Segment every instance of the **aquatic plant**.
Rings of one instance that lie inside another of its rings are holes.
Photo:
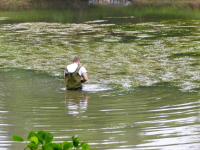
[[[98,28],[108,28],[112,30],[115,30],[120,29],[118,30],[122,29],[120,30],[130,31],[141,30],[150,29],[151,27],[152,26],[144,25],[114,25],[110,26],[102,26]]]
[[[27,149],[34,150],[63,150],[76,149],[89,150],[90,148],[90,146],[85,142],[80,142],[77,136],[72,136],[72,142],[65,141],[61,143],[54,143],[52,142],[53,138],[53,135],[49,132],[41,131],[35,132],[31,131],[28,135],[28,142],[26,147],[25,150]],[[24,142],[24,139],[22,137],[15,135],[12,136],[12,137],[14,141],[20,142]]]

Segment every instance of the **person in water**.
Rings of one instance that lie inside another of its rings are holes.
[[[82,83],[86,82],[88,79],[86,72],[87,72],[85,68],[86,67],[83,67],[80,63],[80,59],[78,57],[74,57],[72,61],[72,64],[66,66],[66,68],[64,72],[64,79],[66,84],[67,90],[81,90],[82,88]]]

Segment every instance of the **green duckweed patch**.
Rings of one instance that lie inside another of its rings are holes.
[[[186,27],[183,20],[179,23],[174,20],[172,24],[165,24],[162,22],[155,22],[132,24],[117,25],[99,24],[93,23],[85,24],[39,23],[6,24],[0,27],[2,30],[8,32],[7,34],[1,34],[1,45],[0,50],[2,55],[1,59],[2,63],[1,68],[15,68],[30,69],[49,73],[49,74],[62,77],[63,69],[66,64],[70,63],[73,56],[79,56],[83,64],[87,69],[91,83],[99,83],[111,85],[117,88],[130,88],[138,86],[147,86],[162,82],[169,82],[185,90],[191,89],[200,87],[197,81],[199,74],[199,41],[200,37],[199,30],[200,22],[192,20],[185,21],[192,24]],[[21,29],[28,29],[26,30],[19,30]]]
[[[173,54],[170,56],[171,58],[182,57],[199,57],[200,59],[200,53],[198,52],[185,52],[181,53],[177,53]]]
[[[100,28],[107,28],[111,30],[119,30],[130,31],[145,30],[150,29],[153,27],[146,25],[115,25],[111,26],[105,26]]]

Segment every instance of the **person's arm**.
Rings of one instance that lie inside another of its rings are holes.
[[[67,82],[67,76],[65,74],[64,78],[64,82]]]
[[[67,80],[67,75],[65,70],[64,72],[64,82],[68,81]]]
[[[87,81],[88,79],[86,72],[85,71],[82,75],[82,79],[81,82],[83,83]]]

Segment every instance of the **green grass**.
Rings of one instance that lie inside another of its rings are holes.
[[[102,6],[96,6],[90,7],[86,9],[80,9],[76,10],[72,9],[63,10],[51,9],[41,9],[43,10],[37,9],[28,10],[12,11],[0,11],[0,23],[8,21],[13,22],[51,22],[70,23],[74,22],[77,23],[81,23],[86,21],[107,19],[105,18],[111,17],[115,19],[126,16],[128,17],[133,16],[139,18],[162,18],[163,20],[168,19],[200,19],[200,11],[198,10],[194,10],[190,8],[181,8],[167,7],[169,6],[156,8],[152,7],[142,7],[138,8],[133,6],[125,7],[108,7],[104,6],[100,5]],[[7,17],[7,20],[1,20],[2,17]]]

